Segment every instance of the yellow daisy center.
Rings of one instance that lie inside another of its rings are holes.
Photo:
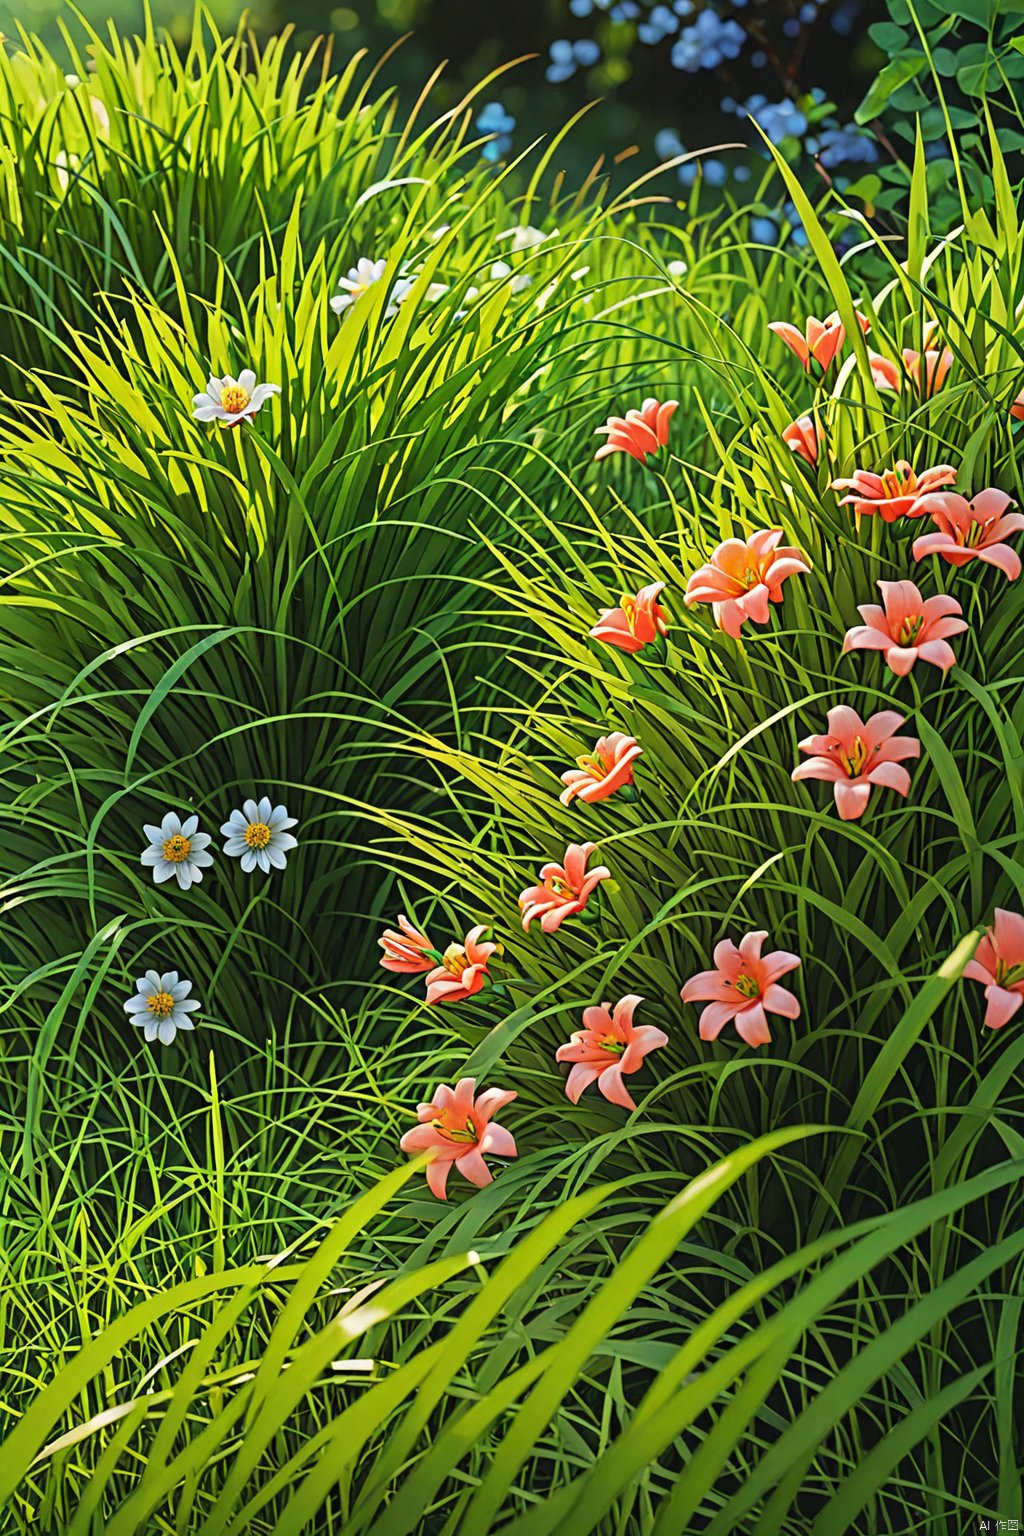
[[[175,834],[164,841],[162,850],[164,859],[169,862],[179,864],[188,858],[191,848],[191,843],[189,839],[180,834]]]
[[[261,821],[248,824],[244,834],[244,840],[248,848],[259,851],[266,848],[270,842],[271,836],[270,827],[265,823]]]
[[[174,1008],[174,1000],[168,992],[160,991],[148,997],[147,1005],[149,1012],[156,1018],[162,1020],[167,1018],[172,1012]]]
[[[221,405],[228,414],[237,414],[243,411],[250,401],[250,395],[241,385],[235,384],[224,388],[221,393]]]

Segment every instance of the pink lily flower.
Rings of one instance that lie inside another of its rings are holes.
[[[833,783],[836,804],[842,820],[858,819],[867,807],[873,785],[889,788],[906,797],[911,786],[908,771],[901,765],[903,760],[919,758],[921,747],[917,738],[895,736],[904,721],[903,715],[891,710],[877,712],[865,723],[850,706],[834,706],[828,713],[828,734],[810,737],[799,743],[800,751],[815,754],[793,769],[792,780],[818,779]]]
[[[684,599],[685,606],[703,602],[712,602],[715,621],[724,632],[736,640],[740,638],[742,625],[748,618],[758,624],[767,624],[770,614],[769,603],[782,603],[782,583],[790,576],[810,573],[811,567],[805,556],[795,547],[778,547],[784,532],[777,528],[755,532],[746,541],[736,538],[725,540],[713,552],[710,562],[699,569],[689,578]]]
[[[925,350],[923,354],[908,348],[902,350],[903,370],[894,362],[876,353],[869,352],[872,376],[878,389],[901,393],[905,375],[909,377],[923,396],[930,396],[942,386],[954,360],[950,348],[936,349],[928,346],[929,339],[937,327],[937,321],[931,320],[924,327]]]
[[[492,956],[501,953],[502,946],[494,942],[481,942],[483,935],[489,930],[485,924],[473,928],[466,936],[464,946],[453,942],[445,951],[440,964],[430,971],[426,978],[426,1003],[431,1005],[441,1002],[459,1002],[479,992],[490,982],[488,964]]]
[[[831,490],[848,490],[852,493],[841,499],[840,505],[852,504],[856,515],[880,514],[885,522],[891,523],[903,516],[911,514],[911,509],[919,498],[955,481],[957,472],[950,466],[943,465],[924,471],[918,476],[907,460],[900,460],[892,468],[879,475],[859,470],[850,478],[831,481]]]
[[[630,409],[624,417],[610,417],[605,425],[596,429],[597,433],[607,434],[607,440],[598,450],[595,456],[596,461],[617,452],[623,452],[645,465],[649,455],[656,453],[667,444],[670,421],[679,403],[673,399],[660,404],[655,398],[647,398],[640,409]]]
[[[1011,404],[1009,410],[1011,418],[1024,421],[1024,390],[1022,390]]]
[[[646,645],[666,635],[668,631],[666,617],[658,599],[666,584],[658,581],[643,588],[635,596],[623,595],[620,607],[600,610],[598,623],[589,631],[591,637],[632,654],[639,652]]]
[[[596,1081],[600,1092],[609,1101],[632,1111],[637,1106],[623,1083],[623,1076],[638,1070],[647,1054],[666,1045],[668,1036],[655,1026],[633,1025],[633,1012],[644,999],[635,995],[627,995],[619,1000],[611,1010],[609,1003],[588,1007],[583,1014],[583,1030],[575,1032],[568,1043],[558,1047],[555,1060],[574,1063],[565,1084],[566,1095],[575,1105],[588,1085]]]
[[[552,863],[543,866],[540,872],[541,884],[525,889],[517,900],[523,913],[522,926],[526,931],[534,919],[539,918],[543,932],[554,933],[566,919],[583,911],[591,895],[601,882],[610,878],[610,872],[604,865],[587,872],[587,863],[597,844],[588,842],[581,845],[571,843],[566,850],[564,866]]]
[[[924,600],[916,585],[910,581],[888,582],[879,580],[884,606],[860,605],[858,610],[865,622],[848,630],[843,645],[843,654],[860,648],[882,651],[887,664],[898,677],[907,676],[918,658],[947,672],[955,663],[955,655],[947,638],[967,630],[960,603],[944,593]]]
[[[801,333],[797,326],[785,321],[769,322],[769,329],[781,338],[798,358],[805,370],[809,370],[812,360],[825,372],[829,367],[844,343],[845,330],[837,310],[833,312],[824,321],[809,316],[806,322],[805,333]],[[870,329],[870,321],[856,311],[858,322],[865,335]]]
[[[819,424],[808,415],[799,418],[784,429],[782,433],[782,440],[798,455],[813,467],[817,465],[820,449],[824,441],[824,433]]]
[[[430,1151],[435,1154],[425,1169],[430,1191],[441,1200],[447,1199],[446,1186],[452,1163],[470,1183],[483,1188],[494,1179],[484,1160],[486,1154],[515,1159],[517,1155],[516,1144],[511,1134],[491,1118],[518,1096],[515,1091],[489,1089],[474,1098],[475,1078],[459,1079],[454,1089],[443,1085],[437,1089],[432,1101],[418,1105],[417,1113],[419,1124],[405,1133],[400,1140],[400,1149],[412,1155]]]
[[[987,488],[970,500],[951,492],[936,492],[919,499],[911,512],[912,516],[930,515],[940,531],[916,538],[912,548],[914,558],[919,560],[930,554],[936,554],[958,568],[975,558],[999,568],[1011,580],[1017,579],[1021,571],[1020,556],[1002,540],[1011,534],[1024,530],[1024,515],[1015,512],[1006,514],[1006,508],[1013,504],[1005,492]]]
[[[578,757],[576,769],[568,769],[560,776],[566,787],[559,796],[561,803],[568,806],[576,795],[585,803],[594,803],[605,799],[634,782],[633,763],[643,752],[634,737],[613,731],[609,736],[600,738],[591,754]]]
[[[964,969],[963,976],[984,983],[987,1006],[984,1023],[989,1028],[1001,1028],[1016,1014],[1024,1000],[1024,916],[998,907],[994,914],[994,922],[979,943],[974,956]]]
[[[753,1048],[771,1042],[766,1014],[773,1013],[793,1020],[800,1016],[800,1004],[793,994],[777,984],[780,977],[802,965],[798,955],[779,950],[762,956],[761,951],[768,932],[756,931],[746,934],[737,946],[728,939],[720,941],[713,950],[714,969],[696,974],[685,983],[681,992],[682,1002],[706,1001],[710,1004],[700,1013],[699,1032],[701,1040],[714,1041],[726,1023],[733,1020],[739,1037]]]
[[[413,927],[404,914],[399,914],[397,921],[400,932],[388,929],[377,942],[385,951],[380,961],[381,966],[393,972],[412,974],[430,970],[435,963],[430,940]]]

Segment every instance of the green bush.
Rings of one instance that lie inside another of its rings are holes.
[[[933,235],[919,148],[904,242],[866,239],[841,265],[791,172],[779,169],[813,249],[762,252],[738,218],[684,224],[655,181],[613,198],[602,180],[567,190],[554,144],[499,174],[479,164],[466,111],[403,122],[355,61],[338,79],[274,43],[261,58],[199,21],[184,59],[159,39],[92,41],[73,85],[40,49],[3,53],[4,404],[0,425],[4,884],[2,1067],[4,1528],[27,1533],[549,1532],[898,1532],[1013,1515],[1020,1503],[1021,1047],[1019,1030],[982,1031],[979,988],[959,981],[994,905],[1018,908],[1024,891],[1020,586],[978,565],[949,581],[968,619],[951,674],[895,679],[874,656],[839,652],[876,579],[912,575],[910,530],[848,515],[828,483],[856,468],[953,463],[961,488],[1020,491],[1009,408],[1022,386],[1023,235],[996,138],[987,139],[991,183],[952,238]],[[519,1149],[488,1188],[439,1206],[397,1146],[417,1101],[464,1074],[519,1094],[504,1116]],[[800,1020],[774,1020],[771,1047],[703,1044],[679,990],[723,936],[760,928],[799,957]],[[838,703],[899,709],[923,748],[906,802],[879,788],[863,821],[839,822],[825,785],[792,783],[798,743]],[[188,893],[151,882],[142,824],[194,810],[209,833],[264,789],[299,819],[287,869],[264,879],[222,855]],[[769,626],[732,641],[682,600],[688,577],[727,534],[777,526],[809,559]],[[588,1094],[570,1106],[554,1058],[587,1005],[633,991],[669,1042],[643,1065],[634,1114]],[[439,946],[484,922],[505,946],[488,989],[464,1003],[425,1007],[421,982],[376,972],[374,937],[401,905]],[[524,934],[516,899],[543,862],[588,839],[613,872],[582,921]],[[558,774],[609,729],[638,737],[640,800],[560,805]],[[185,973],[202,1002],[196,1034],[145,1045],[121,1007],[141,969]],[[660,467],[593,459],[596,427],[649,395],[680,400]],[[660,651],[627,658],[588,638],[598,608],[664,580],[671,629]],[[856,305],[873,326],[819,386],[765,327],[838,307],[852,336]],[[209,377],[250,366],[282,392],[237,432],[197,423],[190,403]],[[919,350],[928,319],[954,362],[934,393],[879,391],[866,354]],[[387,274],[341,319],[328,300],[361,256],[388,258]],[[816,467],[794,457],[781,432],[813,408],[826,434]],[[928,591],[949,571],[912,567]]]

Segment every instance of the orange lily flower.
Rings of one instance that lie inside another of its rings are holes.
[[[609,736],[600,738],[591,755],[577,758],[577,768],[566,770],[561,776],[566,787],[558,798],[567,806],[577,796],[586,803],[594,803],[605,799],[620,790],[633,784],[633,763],[643,753],[635,738],[614,731]]]
[[[646,1055],[668,1044],[668,1036],[655,1026],[633,1025],[633,1012],[644,999],[635,995],[627,995],[618,1001],[612,1010],[607,1002],[585,1009],[583,1016],[584,1029],[573,1034],[570,1042],[557,1048],[556,1061],[574,1063],[565,1084],[566,1096],[575,1104],[588,1086],[596,1081],[600,1092],[608,1101],[633,1111],[637,1107],[623,1082],[623,1076],[638,1071]]]
[[[604,865],[587,872],[587,863],[597,844],[589,842],[580,845],[571,843],[566,850],[564,866],[553,863],[543,866],[540,872],[541,884],[525,889],[517,900],[523,913],[522,926],[526,931],[534,919],[539,918],[544,933],[554,933],[564,920],[583,911],[591,895],[601,882],[610,878],[610,872]]]
[[[667,444],[669,424],[679,402],[672,400],[660,403],[655,398],[647,398],[640,409],[630,409],[624,417],[610,417],[606,424],[596,429],[598,434],[607,434],[607,440],[598,450],[595,456],[596,462],[616,452],[623,452],[645,465],[649,455],[656,453]]]
[[[646,645],[666,635],[668,627],[659,599],[666,583],[657,582],[643,588],[634,596],[624,595],[619,607],[599,610],[599,621],[590,629],[590,636],[634,655]]]
[[[470,1183],[483,1188],[494,1179],[484,1160],[485,1154],[515,1159],[517,1150],[514,1138],[506,1129],[494,1123],[492,1117],[518,1096],[515,1091],[489,1089],[474,1098],[475,1078],[463,1078],[452,1088],[443,1085],[437,1089],[432,1100],[417,1107],[419,1124],[404,1134],[400,1142],[401,1149],[413,1155],[428,1151],[434,1154],[425,1171],[430,1191],[441,1200],[447,1199],[446,1184],[452,1164]]]

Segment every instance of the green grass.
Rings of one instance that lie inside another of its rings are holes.
[[[875,658],[838,652],[875,579],[911,573],[904,531],[851,520],[826,486],[831,474],[893,462],[956,463],[965,486],[1021,489],[1007,407],[1021,386],[1024,236],[996,155],[993,199],[943,248],[931,240],[919,164],[906,247],[866,240],[840,267],[808,204],[809,253],[755,248],[739,215],[709,222],[665,199],[659,180],[625,191],[564,185],[555,143],[497,174],[481,166],[467,108],[435,123],[427,96],[408,118],[364,66],[218,38],[201,19],[184,59],[158,37],[91,39],[76,88],[32,41],[1,53],[0,526],[3,929],[0,934],[1,1530],[81,1536],[454,1532],[737,1533],[938,1533],[1021,1512],[1022,1107],[1020,1025],[982,1032],[980,987],[958,980],[994,904],[1019,907],[1024,893],[1021,590],[994,573],[911,572],[957,593],[969,622],[953,674],[896,681]],[[762,1051],[702,1043],[678,992],[721,935],[761,927],[800,956],[801,1017]],[[878,790],[863,822],[840,824],[825,786],[791,784],[797,744],[840,698],[866,711],[896,703],[925,747],[907,803]],[[465,1072],[520,1094],[505,1116],[521,1154],[482,1192],[454,1180],[442,1207],[397,1150],[417,1101]],[[188,896],[154,885],[138,862],[144,822],[193,809],[212,833],[242,799],[265,788],[301,821],[287,870],[263,882],[223,857]],[[819,396],[765,325],[835,308],[871,312],[871,346],[897,356],[935,313],[957,363],[934,400],[878,395],[859,352]],[[727,533],[780,524],[812,560],[768,628],[733,644],[681,600],[687,576]],[[670,1040],[641,1073],[636,1115],[588,1094],[574,1110],[552,1059],[587,1003],[634,990]],[[504,943],[500,991],[427,1011],[418,986],[377,970],[375,935],[403,907],[439,938],[488,921]],[[523,935],[515,898],[545,860],[590,837],[617,879],[597,926]],[[597,609],[653,578],[667,581],[672,627],[663,665],[626,660],[586,638]],[[609,727],[640,738],[639,802],[560,807],[558,773]],[[196,1034],[146,1048],[121,1009],[143,968],[187,973],[203,1003]],[[661,469],[593,462],[595,426],[651,393],[681,400]],[[230,433],[193,422],[190,399],[207,377],[250,364],[283,391],[249,428]],[[420,272],[414,294],[390,320],[382,284],[341,322],[327,305],[339,277],[363,254]],[[835,463],[806,471],[778,436],[816,398]],[[550,238],[516,257],[528,287],[491,278],[507,229],[528,223]]]

